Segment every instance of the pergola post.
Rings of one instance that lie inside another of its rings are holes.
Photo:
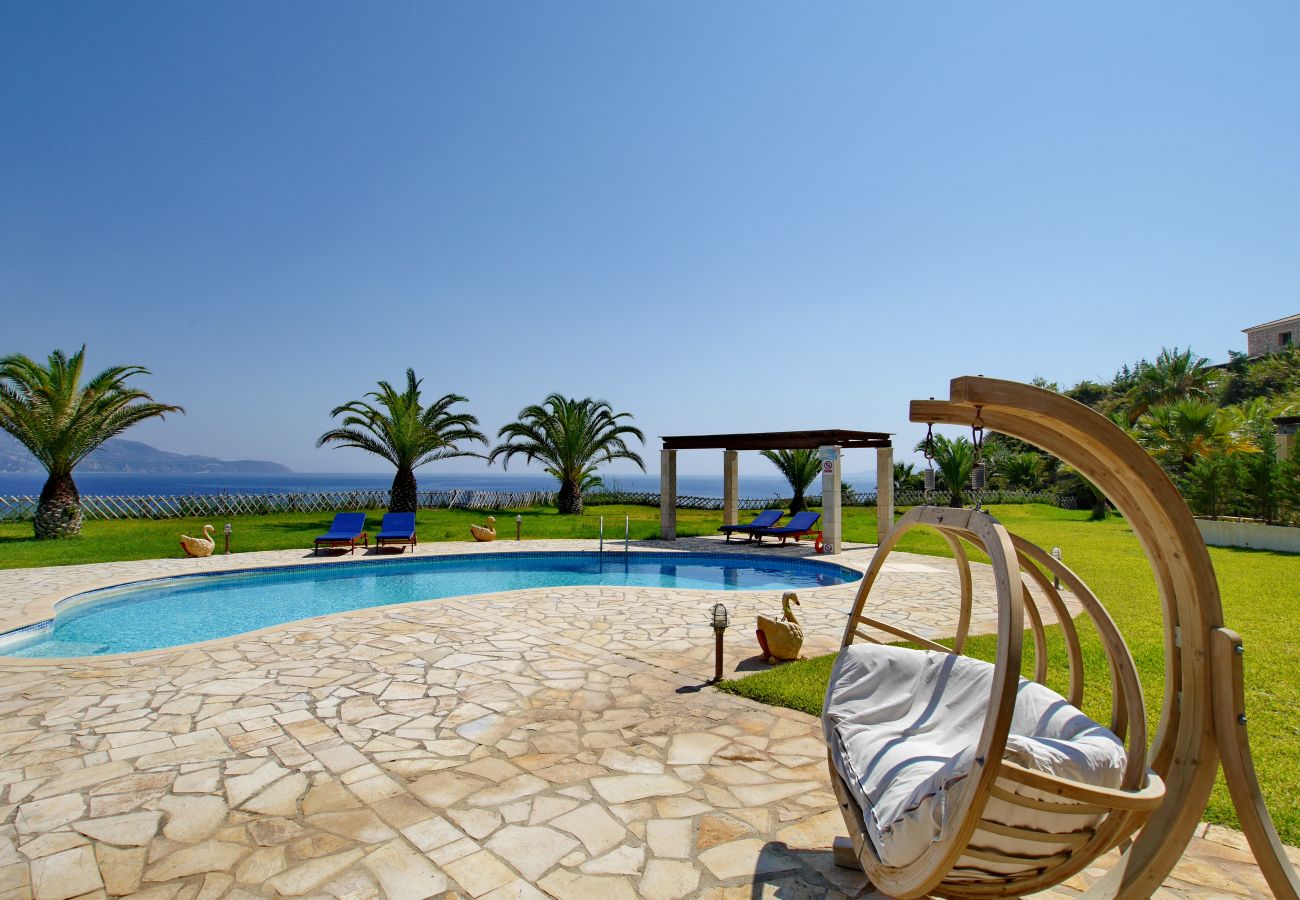
[[[824,552],[835,554],[840,553],[842,549],[841,479],[842,452],[840,446],[832,446],[833,460],[823,461],[822,488],[822,524]]]
[[[677,492],[676,475],[676,451],[668,449],[661,450],[660,495],[661,530],[660,537],[664,540],[674,540],[676,536],[676,496]]]
[[[732,450],[724,450],[723,459],[723,525],[738,525],[738,451]]]
[[[877,521],[878,543],[883,545],[893,527],[894,509],[893,452],[892,447],[878,447],[877,452]]]

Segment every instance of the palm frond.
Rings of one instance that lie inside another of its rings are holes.
[[[400,391],[387,381],[378,382],[375,390],[367,393],[363,399],[350,401],[332,409],[331,417],[340,418],[338,426],[322,434],[316,442],[317,447],[332,445],[362,450],[381,457],[401,470],[414,469],[427,463],[443,459],[480,455],[461,445],[475,442],[487,444],[489,439],[477,429],[478,419],[466,412],[451,410],[456,404],[467,402],[467,398],[455,393],[445,394],[426,407],[422,402],[422,382],[409,367],[406,371],[404,389]]]
[[[51,476],[69,476],[77,464],[107,440],[148,419],[184,412],[183,407],[155,402],[150,393],[128,384],[130,379],[150,373],[142,366],[115,366],[104,370],[83,383],[85,345],[70,356],[59,349],[52,352],[44,364],[18,353],[0,358],[0,427],[24,445]]]

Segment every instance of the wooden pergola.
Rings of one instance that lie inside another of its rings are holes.
[[[893,459],[891,435],[887,433],[837,429],[675,436],[664,436],[661,455],[661,538],[671,540],[676,538],[676,455],[679,450],[723,449],[724,524],[738,524],[738,452],[762,450],[826,449],[822,478],[822,532],[826,552],[837,553],[842,549],[841,484],[842,450],[872,448],[877,450],[877,503],[879,540],[883,541],[888,534],[893,521]]]

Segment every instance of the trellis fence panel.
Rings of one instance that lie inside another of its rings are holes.
[[[384,489],[274,494],[167,495],[127,496],[82,496],[81,501],[84,518],[91,520],[205,518],[219,518],[292,512],[329,513],[344,510],[387,508],[390,493]],[[509,510],[555,505],[558,493],[543,491],[503,492],[459,489],[422,491],[416,495],[419,509]],[[985,491],[983,503],[1046,503],[1074,509],[1073,499],[1046,492],[1010,491]],[[631,505],[659,507],[659,492],[592,492],[585,496],[586,505]],[[39,501],[36,496],[0,496],[0,521],[26,521],[33,518]],[[711,497],[678,496],[677,508],[695,510],[722,510],[723,499]],[[789,498],[739,498],[738,505],[741,510],[788,507]],[[875,506],[876,492],[847,492],[841,500],[845,506]],[[897,506],[918,505],[926,501],[921,492],[899,492],[894,499]],[[937,491],[929,498],[931,503],[946,504],[950,496],[945,492]],[[820,507],[820,496],[806,498],[809,506]]]

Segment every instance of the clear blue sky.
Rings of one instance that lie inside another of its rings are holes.
[[[949,377],[969,373],[1075,382],[1178,344],[1220,360],[1245,344],[1239,329],[1300,310],[1300,4],[885,4],[4,3],[0,23],[0,352],[45,353],[89,343],[92,367],[127,361],[151,367],[150,390],[189,413],[129,434],[170,450],[278,460],[304,471],[381,470],[358,451],[313,449],[331,407],[414,365],[433,393],[461,392],[490,431],[549,391],[602,396],[635,416],[648,435],[829,426],[893,431],[909,447],[921,432],[905,420],[907,399],[944,394]],[[683,456],[682,472],[716,472],[716,453]],[[875,467],[850,455],[851,472]],[[744,470],[771,471],[755,456]]]

